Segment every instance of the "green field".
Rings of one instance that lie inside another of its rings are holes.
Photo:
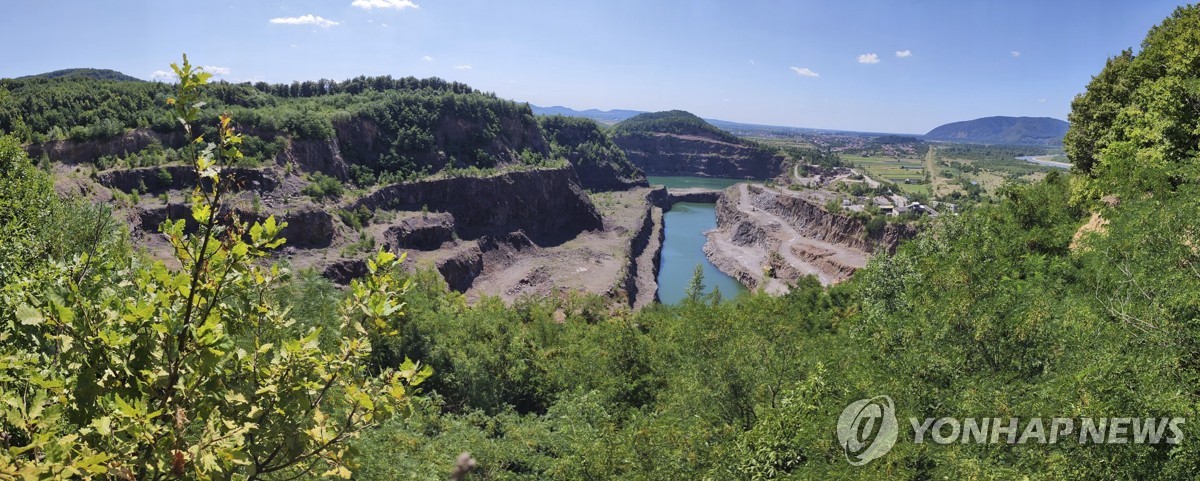
[[[894,183],[905,193],[929,193],[929,187],[924,184],[924,162],[920,159],[882,157],[841,154],[843,161],[850,163],[855,167],[863,170],[871,177],[876,180]],[[912,184],[905,184],[907,178]]]

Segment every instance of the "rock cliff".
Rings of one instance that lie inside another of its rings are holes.
[[[640,114],[618,124],[614,130],[614,142],[624,150],[630,161],[649,175],[699,176],[756,179],[769,179],[779,174],[783,169],[784,155],[719,129],[690,113],[679,111]]]
[[[799,196],[758,185],[738,184],[725,190],[716,205],[717,229],[709,232],[704,252],[718,268],[752,288],[760,287],[776,294],[787,292],[789,285],[802,276],[813,275],[826,285],[842,281],[864,266],[874,252],[893,252],[899,242],[915,235],[916,229],[908,225],[889,223],[876,232],[869,233],[864,220],[855,217],[827,212],[821,207]]]
[[[485,235],[496,235],[521,230],[539,245],[553,245],[575,237],[579,232],[603,228],[603,220],[593,204],[580,187],[572,169],[567,167],[510,172],[484,178],[466,177],[446,178],[390,185],[379,189],[352,202],[347,208],[353,210],[361,206],[371,210],[430,211],[447,212],[453,216],[455,232],[463,239],[475,239]]]

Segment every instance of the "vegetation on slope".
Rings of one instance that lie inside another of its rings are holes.
[[[550,144],[551,156],[566,158],[577,169],[583,187],[590,189],[610,189],[634,185],[645,185],[645,175],[629,161],[625,154],[613,141],[610,135],[593,120],[584,118],[554,115],[539,117],[539,123]]]
[[[732,134],[714,126],[697,116],[688,112],[679,110],[668,111],[639,114],[623,121],[614,126],[614,133],[619,136],[630,135],[646,135],[654,133],[665,133],[681,135],[697,135],[737,144],[745,141]]]
[[[353,470],[357,479],[438,478],[450,472],[459,453],[472,453],[478,479],[1180,479],[1200,471],[1195,387],[1200,381],[1200,278],[1197,274],[1200,191],[1194,150],[1182,148],[1200,120],[1185,101],[1199,76],[1190,43],[1200,32],[1200,7],[1185,7],[1152,31],[1141,53],[1117,56],[1077,102],[1074,115],[1087,116],[1067,146],[1079,174],[1051,173],[1037,184],[1005,186],[999,200],[938,221],[891,257],[878,257],[846,283],[827,289],[807,278],[783,298],[754,293],[729,303],[694,295],[677,307],[654,306],[636,313],[612,309],[599,298],[572,294],[521,300],[511,307],[491,298],[469,305],[428,271],[388,274],[389,286],[409,286],[386,297],[405,306],[382,323],[397,334],[374,337],[357,379],[375,383],[381,366],[397,366],[406,357],[425,359],[434,369],[424,396],[408,399],[412,414],[363,431],[330,474]],[[166,383],[119,382],[119,399],[90,387],[154,374],[134,364],[159,362],[153,355],[114,356],[90,350],[115,364],[110,374],[77,349],[158,338],[159,328],[115,332],[109,327],[77,340],[57,326],[124,326],[135,320],[176,319],[151,293],[174,292],[181,276],[130,261],[128,249],[86,247],[53,253],[48,246],[62,241],[42,232],[17,230],[10,239],[32,247],[4,253],[3,265],[25,265],[6,281],[0,313],[0,413],[1,473],[53,464],[79,445],[89,446],[86,468],[115,477],[130,466],[198,469],[174,421],[179,410],[147,415],[138,403],[117,404],[129,391],[153,398]],[[913,443],[907,418],[1187,417],[1179,444],[1003,443]],[[246,302],[275,314],[292,305],[293,333],[338,320],[332,301],[362,295],[363,285],[341,294],[314,276],[272,290],[236,284],[197,336],[220,336],[223,361],[253,339],[232,310]],[[892,452],[864,466],[850,466],[834,432],[838,416],[850,402],[883,394],[895,399],[902,434]],[[199,383],[189,392],[229,413],[243,401],[224,383]],[[37,175],[12,148],[1,152],[30,177],[1,177],[12,185],[34,185],[21,199],[38,198]],[[142,464],[125,443],[148,432],[167,434]],[[310,440],[324,432],[299,415],[302,425],[278,424],[272,434]],[[233,444],[216,463],[233,471],[254,449]],[[199,356],[192,373],[223,376],[226,364]],[[327,401],[353,404],[357,390],[331,390]],[[316,345],[336,344],[353,329],[318,334]],[[1090,233],[1078,230],[1092,212],[1108,222]],[[37,215],[0,202],[4,216]],[[1141,93],[1114,100],[1112,76],[1122,91]],[[91,371],[105,381],[97,385],[83,376]],[[205,419],[185,409],[186,420]]]

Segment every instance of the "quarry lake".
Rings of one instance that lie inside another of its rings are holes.
[[[677,202],[664,216],[664,238],[658,276],[658,295],[663,304],[675,305],[682,301],[697,264],[702,266],[707,294],[718,288],[723,296],[728,299],[746,291],[745,287],[732,277],[721,272],[708,260],[703,251],[703,247],[706,241],[705,232],[716,227],[714,204]],[[652,177],[647,178],[652,185],[664,185],[670,188],[699,187],[720,189],[745,180],[731,179],[688,177]]]

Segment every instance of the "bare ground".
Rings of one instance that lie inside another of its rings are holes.
[[[727,195],[732,192],[739,196],[735,205],[745,220],[762,229],[766,236],[750,243],[735,238],[732,226],[721,226],[707,233],[708,239],[704,249],[710,259],[720,270],[740,280],[748,286],[761,288],[772,294],[782,294],[788,292],[791,283],[803,276],[814,275],[826,286],[847,279],[855,270],[865,266],[871,255],[859,249],[806,237],[786,220],[752,205],[747,184],[738,184],[736,189],[725,190]],[[763,188],[776,195],[804,195]],[[773,260],[771,253],[779,254]],[[781,259],[783,265],[777,265]]]

